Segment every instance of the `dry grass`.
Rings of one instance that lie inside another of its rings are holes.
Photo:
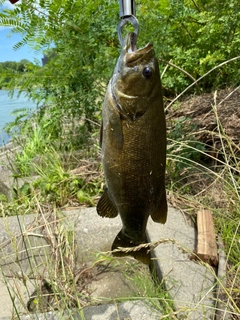
[[[91,271],[93,267],[88,267],[83,263],[77,262],[77,252],[75,247],[74,230],[74,226],[69,219],[53,207],[39,205],[39,211],[34,220],[30,223],[26,224],[28,217],[20,216],[19,221],[19,232],[12,232],[9,228],[8,233],[9,239],[1,244],[1,267],[2,275],[14,303],[15,309],[14,313],[17,317],[22,313],[43,312],[55,310],[70,309],[74,307],[81,308],[90,302],[91,298],[91,293],[88,287],[92,280],[93,276]]]
[[[226,267],[227,280],[224,289],[227,299],[225,306],[226,310],[232,314],[232,319],[240,319],[240,213],[240,188],[239,184],[240,166],[239,142],[240,138],[240,110],[239,106],[240,89],[232,90],[228,89],[223,91],[192,98],[183,103],[174,110],[169,109],[168,118],[168,125],[171,130],[176,129],[176,125],[181,118],[182,126],[177,130],[182,130],[179,140],[169,138],[169,147],[171,151],[168,156],[168,181],[170,188],[169,199],[170,203],[184,211],[194,222],[197,211],[202,208],[207,208],[213,212],[216,232],[223,240],[226,254]],[[199,148],[198,142],[205,147]]]

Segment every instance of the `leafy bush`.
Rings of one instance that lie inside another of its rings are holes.
[[[185,70],[196,79],[203,75],[212,68],[224,61],[228,60],[239,55],[240,30],[240,9],[238,0],[225,1],[183,0],[179,1],[173,0],[166,0],[153,2],[147,1],[139,1],[138,16],[141,23],[141,38],[144,42],[153,40],[158,57],[171,62]],[[205,90],[210,90],[214,87],[222,87],[239,84],[239,72],[240,62],[238,60],[214,72],[199,84]],[[164,86],[172,89],[178,92],[182,91],[190,81],[185,75],[174,68],[170,67],[163,79]]]
[[[87,129],[84,134],[91,133],[94,128],[94,123],[99,121],[100,111],[106,84],[111,76],[119,50],[116,28],[119,20],[118,9],[118,2],[104,0],[90,1],[49,1],[41,1],[37,3],[32,0],[16,4],[15,10],[6,10],[0,13],[0,26],[12,26],[11,33],[20,33],[24,36],[21,41],[14,46],[16,50],[27,43],[37,50],[45,53],[48,61],[43,67],[38,64],[29,66],[28,71],[20,75],[15,73],[8,85],[12,89],[17,86],[22,90],[27,90],[29,96],[33,98],[38,102],[41,116],[38,121],[47,130],[54,127],[54,133],[51,138],[56,139],[66,134],[66,123],[73,137],[83,126]],[[168,62],[178,66],[197,79],[208,71],[222,62],[237,56],[239,52],[240,35],[239,31],[240,23],[240,12],[238,0],[224,1],[183,0],[145,1],[138,0],[137,5],[137,16],[140,22],[140,29],[139,46],[145,45],[147,41],[152,41],[157,55],[160,59],[160,67],[162,71]],[[209,90],[213,88],[239,84],[240,61],[236,60],[214,71],[199,84],[203,90]],[[163,85],[173,92],[178,92],[184,89],[191,81],[187,75],[170,65],[163,77]],[[82,144],[81,139],[75,139],[74,144]],[[6,77],[3,72],[0,77]]]

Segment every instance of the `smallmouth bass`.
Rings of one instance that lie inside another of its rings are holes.
[[[134,34],[130,32],[126,37],[112,77],[108,85],[104,101],[102,115],[102,124],[100,136],[100,144],[102,151],[102,159],[106,185],[105,190],[97,205],[97,211],[99,216],[113,218],[120,214],[123,226],[112,244],[112,250],[122,247],[133,247],[147,242],[146,227],[149,215],[156,222],[165,223],[167,216],[167,206],[165,184],[166,144],[166,127],[159,67],[152,44],[148,43],[144,48],[137,49],[133,46]],[[150,257],[149,248],[144,248],[140,250],[128,253],[120,252],[113,253],[117,256],[130,255],[146,264],[150,264]]]

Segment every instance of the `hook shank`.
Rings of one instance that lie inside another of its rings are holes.
[[[120,8],[120,18],[123,18],[127,16],[131,16],[131,15],[135,16],[135,1],[133,0],[119,0]]]
[[[132,15],[121,19],[118,26],[118,37],[121,47],[123,43],[122,32],[123,27],[129,22],[133,25],[134,29],[134,34],[135,34],[133,46],[136,46],[137,39],[139,32],[139,23],[136,17]]]

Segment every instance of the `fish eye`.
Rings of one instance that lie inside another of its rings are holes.
[[[144,68],[142,73],[144,77],[149,78],[150,78],[152,74],[152,69],[150,67],[146,67]]]

